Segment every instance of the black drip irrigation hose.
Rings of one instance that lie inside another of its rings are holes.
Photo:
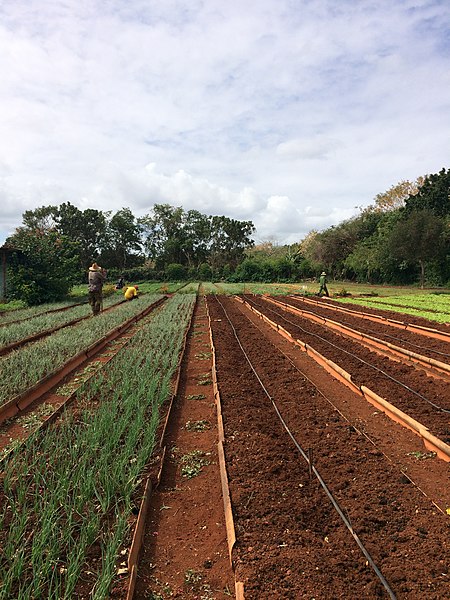
[[[383,336],[392,340],[396,341],[400,341],[412,347],[420,350],[424,350],[438,355],[446,358],[450,358],[450,354],[429,348],[416,344],[412,342],[406,341],[399,337],[384,333]],[[376,336],[380,333],[367,327],[363,331],[367,332]],[[324,318],[322,315],[311,310],[310,313],[320,318]],[[355,310],[351,316],[358,318],[358,314]],[[290,306],[294,308],[298,308],[296,306],[283,302],[286,306]],[[324,308],[330,308],[326,304]]]
[[[450,410],[436,404],[421,394],[404,383],[396,379],[383,370],[370,363],[350,352],[317,334],[311,332],[305,329],[296,323],[288,319],[278,312],[268,307],[265,308],[291,325],[299,329],[308,335],[310,335],[316,338],[338,350],[357,360],[381,374],[429,404],[439,411],[450,415]],[[244,296],[250,304],[252,302]],[[284,302],[285,306],[290,306],[285,303]]]
[[[284,420],[275,402],[267,390],[244,349],[240,341],[235,328],[226,310],[220,300],[216,297],[232,329],[237,342],[248,363],[264,392],[272,404],[282,425],[297,449],[308,464],[311,473],[315,475],[339,516],[347,528],[370,565],[391,599],[396,600],[396,597],[390,586],[359,537],[353,528],[349,520],[346,516],[316,468],[312,463],[312,455],[306,452],[297,441]]]

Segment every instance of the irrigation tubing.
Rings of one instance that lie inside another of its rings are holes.
[[[402,338],[385,333],[383,333],[383,336],[389,339],[396,341],[400,341],[412,347],[423,351],[424,350],[428,352],[436,354],[446,358],[450,358],[450,354],[443,352],[430,348],[425,347],[415,343],[403,340]],[[369,333],[376,336],[380,333],[367,327],[360,331]],[[323,318],[323,315],[310,310],[310,313],[318,317]],[[358,313],[355,311],[353,316],[358,317]],[[287,306],[291,306],[296,307],[287,303],[282,303]]]
[[[296,440],[283,418],[275,402],[267,390],[244,349],[233,324],[225,308],[216,295],[216,298],[220,305],[232,329],[237,342],[248,363],[264,392],[272,404],[280,421],[297,449],[308,464],[311,472],[314,474],[343,522],[351,534],[386,591],[392,600],[396,600],[396,597],[390,586],[359,537],[353,528],[349,520],[346,516],[316,468],[312,463],[312,459]]]
[[[398,380],[381,369],[339,346],[319,335],[305,329],[296,323],[285,317],[283,315],[267,306],[266,309],[281,318],[292,326],[296,327],[305,333],[314,337],[357,360],[381,374],[410,392],[440,411],[445,413],[450,414],[450,410],[442,407],[436,404],[421,394],[404,383]],[[245,295],[244,298],[248,298]]]

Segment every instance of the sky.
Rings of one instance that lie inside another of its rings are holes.
[[[450,168],[450,2],[441,0],[1,0],[0,11],[0,244],[21,224],[23,211],[69,201],[81,209],[92,208],[114,212],[128,206],[136,217],[148,214],[156,202],[254,222],[256,242],[295,243],[314,229],[320,231],[352,217],[394,184]]]

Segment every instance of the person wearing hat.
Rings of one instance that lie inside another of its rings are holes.
[[[319,289],[318,296],[322,296],[324,294],[328,297],[329,297],[329,293],[327,287],[327,285],[326,272],[323,271],[320,276],[319,281],[320,286]]]
[[[138,297],[138,286],[136,285],[134,286],[128,286],[124,294],[125,299],[127,300],[131,300]]]
[[[94,316],[99,314],[101,310],[103,297],[102,294],[103,285],[106,279],[106,271],[99,266],[95,261],[88,270],[88,296],[90,305]]]

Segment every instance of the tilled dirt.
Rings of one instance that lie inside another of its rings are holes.
[[[431,432],[445,442],[450,444],[450,397],[448,389],[448,382],[427,375],[424,371],[407,364],[399,363],[370,350],[353,340],[338,334],[324,326],[288,312],[281,307],[274,306],[263,299],[255,297],[247,298],[251,305],[288,330],[294,337],[310,345],[324,356],[337,364],[352,375],[352,379],[359,386],[363,384],[427,427]]]
[[[226,454],[237,540],[234,551],[236,577],[245,583],[245,598],[387,598],[387,594],[315,479],[310,477],[308,467],[279,423],[270,400],[261,387],[247,362],[217,301],[211,298],[209,302],[211,314],[226,440]],[[310,382],[300,375],[291,362],[274,348],[244,315],[232,299],[220,298],[231,318],[243,346],[271,397],[277,404],[288,426],[303,447],[312,449],[315,465],[328,485],[397,597],[435,599],[448,597],[449,587],[448,560],[449,520],[410,482],[408,478],[330,405]]]
[[[403,314],[398,311],[390,311],[388,305],[382,304],[386,308],[381,308],[363,306],[346,302],[343,306],[350,309],[360,312],[382,316],[382,317],[413,325],[436,329],[450,334],[450,327],[448,323],[440,323],[426,319],[426,318],[408,314]],[[317,301],[324,306],[332,306],[336,304],[334,300],[322,298]]]
[[[450,362],[450,343],[422,335],[403,329],[395,328],[387,323],[370,321],[360,317],[365,312],[360,306],[358,310],[352,305],[353,314],[337,311],[327,303],[319,302],[314,306],[304,300],[300,297],[286,296],[276,298],[291,306],[305,310],[328,319],[337,321],[359,331],[413,352],[444,362]],[[443,332],[450,334],[450,329],[446,326],[440,326]],[[377,315],[387,319],[393,316],[388,317],[380,311]],[[421,327],[425,327],[423,318],[418,323]],[[435,329],[434,324],[426,321],[427,325]],[[399,321],[398,312],[394,320]],[[343,308],[349,309],[349,304]],[[375,315],[373,309],[370,314]]]
[[[172,598],[182,598],[186,600],[228,600],[234,593],[234,578],[230,563],[227,543],[221,485],[218,468],[217,447],[217,420],[211,376],[212,359],[208,324],[204,299],[199,299],[187,343],[185,356],[183,360],[178,394],[173,405],[164,441],[166,453],[160,484],[152,494],[138,570],[138,579],[134,599],[139,600],[164,600]]]

